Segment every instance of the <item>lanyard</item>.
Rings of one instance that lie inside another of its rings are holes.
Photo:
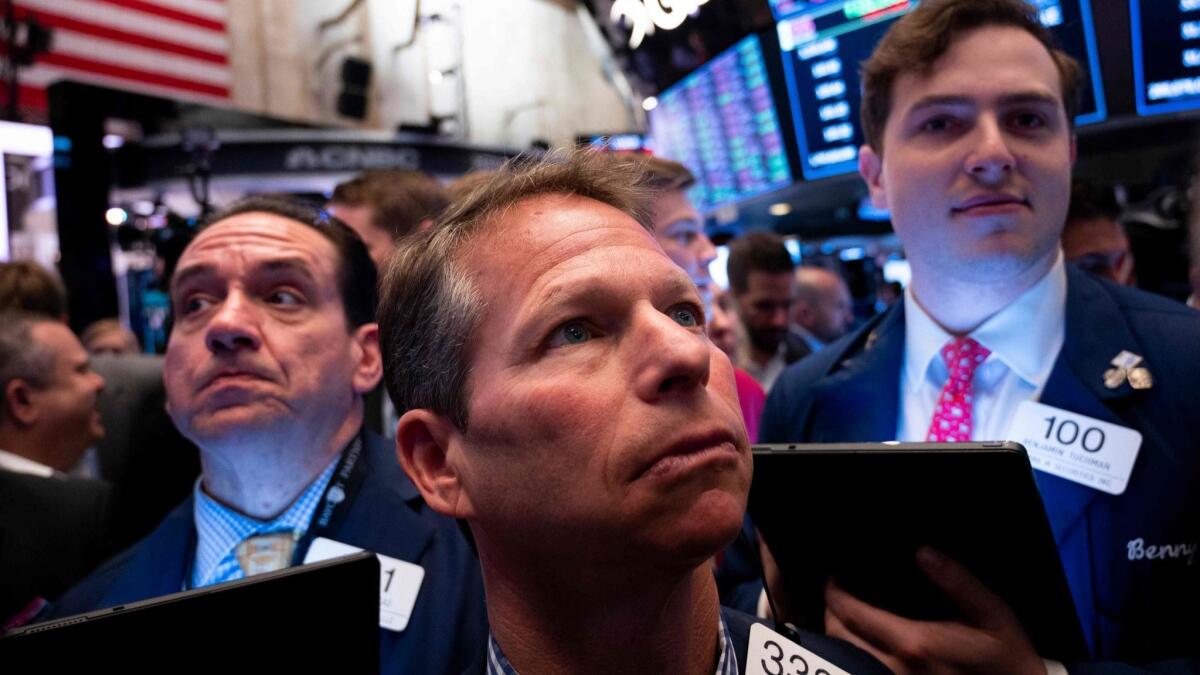
[[[314,539],[336,528],[344,519],[355,494],[364,477],[363,466],[361,459],[364,444],[363,440],[364,430],[359,433],[344,451],[317,507],[306,531],[294,551],[292,565],[299,565]]]

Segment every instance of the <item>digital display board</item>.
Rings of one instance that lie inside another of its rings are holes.
[[[846,0],[769,0],[772,12],[777,19],[783,19],[816,7],[825,4],[841,4]]]
[[[809,10],[782,20],[777,25],[787,87],[800,154],[801,174],[809,180],[856,171],[858,150],[863,141],[859,121],[861,97],[860,66],[893,23],[916,6],[916,0],[843,0],[838,2],[806,3]],[[1082,62],[1088,78],[1076,123],[1080,125],[1101,121],[1107,116],[1096,54],[1089,0],[1032,0],[1041,21],[1055,36],[1062,48]]]
[[[1138,115],[1146,115],[1200,109],[1200,0],[1130,0],[1135,101]]]
[[[697,183],[689,192],[689,197],[699,210],[705,211],[790,185],[792,175],[758,37],[751,35],[716,57],[658,96],[658,105],[648,114],[654,154],[683,163],[697,176]]]

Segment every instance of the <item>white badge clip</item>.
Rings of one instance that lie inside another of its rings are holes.
[[[1139,431],[1032,401],[1020,403],[1009,430],[1008,438],[1026,447],[1032,468],[1114,495],[1120,495],[1125,491],[1142,442],[1142,436]]]
[[[380,584],[380,627],[391,631],[400,632],[406,628],[422,584],[425,571],[421,566],[381,554],[375,553],[380,562],[381,579]],[[363,549],[318,536],[312,543],[305,556],[304,563],[316,562],[359,552]]]
[[[820,673],[831,675],[849,675],[848,672],[774,631],[762,624],[756,623],[751,626],[745,674],[750,675],[813,674]]]

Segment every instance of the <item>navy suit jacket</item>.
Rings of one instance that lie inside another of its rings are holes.
[[[848,643],[828,636],[797,630],[798,644],[821,657],[833,663],[852,675],[887,675],[891,672],[869,654]],[[751,625],[758,623],[772,627],[769,623],[734,609],[722,607],[721,612],[729,631],[737,657],[739,673],[746,673],[748,669],[747,659]],[[486,663],[487,655],[486,646],[463,675],[483,675],[487,672]],[[777,667],[769,664],[763,669]]]
[[[454,521],[427,509],[419,493],[401,469],[390,442],[367,431],[362,458],[365,476],[340,523],[324,535],[334,540],[423,566],[426,573],[406,630],[401,633],[380,629],[381,669],[385,672],[414,673],[460,673],[486,641],[487,631],[479,563]],[[46,618],[56,618],[178,592],[189,577],[196,545],[192,497],[187,498],[145,539],[107,563],[62,597]]]
[[[1200,561],[1193,555],[1161,559],[1130,559],[1131,542],[1141,540],[1144,545],[1196,545],[1200,540],[1200,342],[1200,313],[1176,302],[1100,281],[1068,266],[1065,343],[1039,401],[1043,403],[1135,429],[1143,433],[1143,442],[1125,494],[1114,496],[1041,472],[1034,473],[1094,658],[1136,662],[1200,656]],[[784,372],[768,397],[760,430],[762,442],[840,442],[892,440],[895,436],[899,412],[900,374],[905,334],[902,302],[858,331]],[[1108,390],[1101,376],[1122,349],[1142,356],[1155,381],[1152,389],[1134,390],[1127,384]]]

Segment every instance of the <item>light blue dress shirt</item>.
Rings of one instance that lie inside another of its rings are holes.
[[[188,588],[196,588],[239,579],[245,576],[235,556],[235,550],[239,543],[251,536],[281,532],[293,532],[300,536],[306,531],[341,457],[340,453],[284,512],[270,521],[261,521],[242,514],[220,503],[205,493],[198,479],[194,491],[194,519],[197,535],[196,553]]]

